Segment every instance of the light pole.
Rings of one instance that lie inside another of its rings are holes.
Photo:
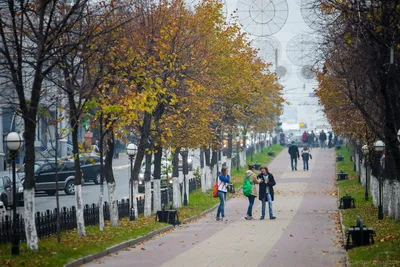
[[[186,184],[186,174],[188,174],[188,149],[186,148],[182,148],[180,152],[181,152],[182,158],[182,163],[184,178],[184,196],[183,205],[186,206],[188,205],[187,193]]]
[[[133,160],[136,155],[137,151],[137,147],[135,144],[131,143],[127,145],[126,152],[128,154],[130,161],[130,208],[131,206],[130,213],[130,221],[134,221],[135,219],[135,212],[133,204],[134,197],[133,190],[134,192],[133,187],[134,182],[133,179]]]
[[[374,149],[377,155],[378,159],[377,161],[379,165],[378,172],[379,191],[379,195],[378,214],[378,219],[381,220],[383,219],[383,215],[382,198],[382,164],[381,159],[384,152],[385,147],[385,143],[383,141],[379,140],[374,143]]]
[[[12,162],[12,182],[13,188],[12,192],[13,206],[13,212],[12,235],[12,240],[11,255],[19,255],[19,243],[20,239],[18,230],[17,221],[17,210],[16,187],[16,166],[15,159],[20,148],[22,143],[22,138],[18,133],[14,132],[10,132],[6,137],[6,141],[7,147],[10,151]]]
[[[360,140],[357,140],[356,142],[356,146],[359,159],[358,162],[358,183],[361,183],[361,155],[362,157],[361,153],[361,149]]]
[[[369,150],[368,145],[364,145],[362,148],[363,156],[364,154],[365,164],[365,200],[367,201],[369,200],[368,189],[368,181],[367,164],[368,164],[367,162]]]

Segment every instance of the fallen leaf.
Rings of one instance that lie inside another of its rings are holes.
[[[146,250],[143,246],[141,249],[142,250]]]

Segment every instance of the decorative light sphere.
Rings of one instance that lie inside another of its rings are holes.
[[[21,147],[23,140],[21,136],[21,135],[16,132],[11,132],[6,136],[6,140],[5,141],[7,145],[7,148],[12,151],[16,151]]]
[[[362,151],[364,155],[368,154],[369,150],[368,145],[363,145],[362,150]]]
[[[134,156],[137,152],[138,149],[136,145],[132,143],[128,144],[128,145],[126,149],[126,153],[130,156]]]
[[[374,148],[375,152],[383,152],[385,148],[385,143],[383,141],[379,140],[374,143]]]

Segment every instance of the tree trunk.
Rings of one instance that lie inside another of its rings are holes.
[[[161,191],[160,180],[161,176],[162,158],[162,147],[158,146],[156,148],[155,146],[154,161],[154,168],[153,195],[153,210],[156,211],[161,210]],[[168,170],[166,167],[166,173],[162,175],[166,175],[167,180],[166,181],[168,184]],[[167,205],[167,202],[162,204]]]
[[[117,227],[119,218],[118,217],[118,207],[116,198],[115,185],[115,179],[113,174],[112,165],[112,160],[113,160],[115,140],[114,139],[114,132],[112,128],[111,127],[108,131],[107,139],[107,143],[105,163],[105,176],[107,183],[109,196],[110,214],[110,220],[111,224],[113,227]]]
[[[145,161],[144,186],[145,184],[145,203],[144,216],[148,218],[151,214],[152,193],[151,192],[151,169],[152,153],[150,149],[146,154]]]
[[[175,177],[179,177],[179,158],[180,148],[176,148],[175,151],[172,162],[173,169],[172,172],[172,176]]]
[[[200,168],[204,168],[204,153],[203,149],[200,149]]]
[[[141,134],[140,140],[138,145],[138,149],[135,160],[132,172],[133,186],[134,190],[133,195],[133,199],[132,208],[134,209],[135,213],[135,218],[137,218],[137,202],[136,198],[137,186],[138,179],[140,170],[141,170],[142,162],[145,155],[145,149],[147,146],[149,140],[150,134],[150,128],[152,119],[151,114],[150,114],[146,112],[144,115],[143,122],[143,126],[140,128]]]
[[[34,114],[24,114],[24,121],[25,129],[24,133],[25,147],[25,178],[23,188],[24,186],[24,192],[25,230],[27,243],[27,247],[33,250],[38,250],[38,239],[35,222],[35,189],[34,172],[35,152],[34,147],[35,135],[34,135],[36,127],[35,121],[36,113]]]
[[[211,165],[210,156],[210,149],[207,147],[205,147],[203,148],[204,152],[206,166],[210,166]]]
[[[84,219],[83,214],[83,210],[82,187],[81,189],[82,181],[82,174],[80,164],[79,156],[78,135],[78,122],[77,120],[78,116],[75,103],[74,96],[71,92],[68,94],[70,113],[70,123],[72,130],[72,140],[74,160],[75,176],[74,182],[75,184],[75,193],[76,205],[77,213],[76,211],[77,226],[78,236],[84,236],[86,235]]]

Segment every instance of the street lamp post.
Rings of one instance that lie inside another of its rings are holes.
[[[362,157],[361,153],[361,149],[360,140],[357,140],[356,143],[357,150],[358,156],[358,183],[361,183],[361,155]]]
[[[369,200],[368,185],[368,181],[367,164],[368,164],[367,162],[369,150],[368,145],[364,145],[362,148],[363,156],[364,154],[365,164],[365,200],[367,201]]]
[[[133,191],[134,193],[133,186],[134,183],[133,178],[133,160],[136,155],[137,151],[137,147],[135,144],[131,143],[127,145],[126,152],[128,154],[130,161],[130,208],[131,206],[130,213],[130,217],[129,215],[130,221],[134,221],[135,219],[135,212],[133,204],[134,196]]]
[[[186,206],[188,205],[187,193],[186,184],[186,174],[188,174],[188,150],[187,148],[183,148],[181,149],[182,161],[182,166],[184,177],[184,194],[183,205]]]
[[[382,167],[381,158],[385,148],[385,144],[383,141],[379,140],[374,143],[374,149],[377,155],[378,159],[379,168],[377,169],[379,170],[378,173],[379,191],[379,195],[378,214],[378,219],[381,220],[383,219],[383,215],[382,198]]]
[[[7,147],[10,151],[12,162],[12,182],[13,188],[12,192],[13,206],[13,211],[12,234],[12,240],[11,255],[19,255],[19,243],[20,239],[18,230],[17,219],[17,209],[16,186],[16,166],[15,159],[17,155],[17,151],[20,149],[22,142],[22,138],[18,133],[14,132],[10,132],[6,137],[6,141]]]

